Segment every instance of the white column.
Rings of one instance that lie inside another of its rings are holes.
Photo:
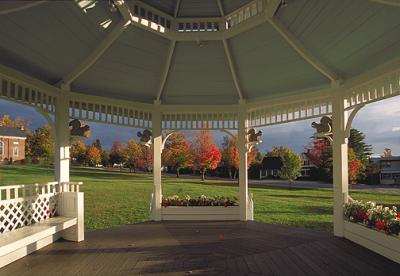
[[[153,220],[157,221],[161,221],[161,204],[162,200],[161,177],[161,159],[162,143],[161,122],[161,118],[160,103],[155,103],[155,107],[152,116],[152,124],[153,146],[153,192],[152,213],[151,215]]]
[[[247,114],[245,106],[243,103],[239,104],[238,117],[238,141],[239,163],[239,187],[240,221],[248,221],[248,181],[247,158],[247,149],[246,145],[247,139],[246,140],[247,120]]]
[[[344,99],[339,95],[333,99],[332,107],[333,133],[333,178],[334,200],[334,236],[343,237],[344,233],[344,228],[343,205],[347,202],[348,196],[348,140],[346,136],[346,125],[347,121],[344,109]]]
[[[69,101],[67,95],[68,91],[65,91],[65,94],[58,95],[56,99],[55,126],[55,177],[56,181],[63,182],[69,182],[69,157],[70,159],[69,150]]]

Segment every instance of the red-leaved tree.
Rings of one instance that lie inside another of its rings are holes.
[[[213,136],[207,131],[201,131],[198,135],[194,137],[193,142],[191,146],[191,150],[193,158],[193,163],[192,165],[194,169],[199,170],[202,175],[202,179],[204,182],[205,174],[207,169],[212,170],[216,169],[221,160],[222,155],[217,146],[214,142]]]

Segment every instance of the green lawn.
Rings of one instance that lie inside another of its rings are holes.
[[[117,172],[107,172],[99,170],[82,168],[72,168],[71,175],[71,181],[83,181],[82,191],[85,192],[85,221],[87,230],[101,229],[126,224],[139,222],[148,220],[149,201],[152,188],[152,176],[143,174],[133,174]],[[273,188],[251,188],[250,192],[254,193],[255,220],[263,222],[285,224],[323,230],[332,231],[332,191],[328,189]],[[172,194],[197,196],[203,194],[211,196],[215,195],[238,196],[238,186],[222,181],[205,181],[186,179],[163,178],[163,194],[168,195]],[[36,166],[19,166],[1,165],[0,170],[0,185],[40,183],[53,180],[53,169]],[[351,194],[353,198],[365,200],[373,200],[382,204],[400,206],[400,195],[378,194],[357,191]]]

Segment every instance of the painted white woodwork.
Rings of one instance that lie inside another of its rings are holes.
[[[130,22],[126,20],[122,20],[116,24],[113,28],[107,35],[103,41],[99,43],[95,49],[91,51],[87,57],[68,74],[64,77],[62,81],[65,85],[69,85],[77,78],[92,66],[104,53],[121,34]]]
[[[19,5],[16,7],[3,10],[0,10],[0,15],[4,15],[13,13],[17,12],[31,8],[32,8],[45,3],[49,1],[35,1],[33,2],[23,3]]]
[[[67,229],[77,224],[77,218],[60,217],[62,216],[52,218],[6,233],[0,235],[0,268],[25,256],[50,244],[60,238],[62,233]]]
[[[226,207],[222,206],[187,206],[189,207],[181,206],[171,206],[167,207],[162,207],[161,210],[162,221],[175,220],[182,220],[180,221],[189,220],[240,220],[239,210],[239,206],[230,206]]]
[[[394,261],[395,262],[400,263],[400,238],[398,237],[387,235],[383,232],[379,232],[375,230],[367,228],[366,226],[344,220],[344,237],[385,257]]]
[[[69,176],[70,156],[69,151],[70,147],[69,142],[69,114],[68,91],[64,91],[65,93],[58,96],[55,104],[56,108],[55,113],[55,169],[56,173],[55,175],[56,181],[60,182],[69,182]]]
[[[249,193],[248,200],[249,198],[248,209],[248,220],[253,221],[254,219],[254,206],[253,193]]]
[[[247,111],[244,103],[240,103],[238,113],[238,141],[239,165],[239,196],[240,218],[241,221],[246,221],[249,219],[248,206],[249,202],[248,195],[248,177],[247,154],[247,135],[246,137],[247,131]]]
[[[229,29],[237,26],[244,23],[245,22],[251,18],[263,13],[265,8],[265,4],[264,1],[260,0],[255,0],[245,5],[233,12],[227,15],[226,16],[226,29]]]
[[[278,20],[272,17],[267,17],[267,20],[274,28],[292,47],[301,57],[330,80],[335,83],[341,81],[341,77],[335,72],[329,68],[316,58],[301,42],[293,33],[291,33],[289,29],[285,26]]]
[[[61,237],[75,241],[81,241],[84,237],[83,193],[79,193],[79,186],[83,183],[79,182],[58,183],[60,182],[51,182],[44,184],[22,185],[0,186],[0,267],[4,266],[37,250],[53,242]]]
[[[154,109],[152,118],[152,122],[153,128],[152,127],[153,141],[153,204],[151,209],[152,211],[151,218],[155,221],[161,221],[161,205],[162,199],[161,176],[161,158],[163,139],[162,134],[160,105],[158,101],[154,105]]]
[[[240,100],[244,99],[243,93],[238,79],[237,75],[233,58],[231,54],[230,48],[227,40],[225,39],[222,40],[224,47],[225,52],[228,62],[229,66],[236,89]]]
[[[386,5],[397,7],[400,7],[400,1],[398,0],[368,0],[370,1],[381,4]]]
[[[84,193],[82,192],[72,191],[70,192],[63,192],[59,194],[58,204],[59,204],[57,213],[61,216],[66,217],[71,217],[76,219],[76,224],[68,229],[62,232],[61,237],[67,240],[79,242],[84,240]]]
[[[348,137],[346,137],[346,132],[347,120],[344,107],[344,99],[339,95],[334,98],[332,106],[333,111],[332,114],[333,142],[333,179],[334,201],[334,235],[340,237],[344,237],[344,218],[343,213],[344,211],[343,206],[348,200]]]
[[[166,62],[163,74],[159,88],[157,95],[156,101],[160,101],[161,100],[165,85],[165,84],[167,80],[170,69],[173,56],[175,48],[176,42],[177,41],[172,40],[170,43],[170,45]]]

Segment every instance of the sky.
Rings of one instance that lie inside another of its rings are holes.
[[[366,142],[372,145],[374,154],[381,154],[385,148],[391,148],[394,155],[400,155],[400,96],[398,96],[375,103],[369,104],[359,111],[354,120],[352,127],[364,132],[366,136]],[[291,148],[300,153],[311,142],[310,138],[313,134],[314,130],[311,126],[312,121],[318,121],[318,119],[312,119],[261,128],[263,132],[262,143],[258,147],[261,152],[265,152],[269,150],[274,146],[286,146]],[[118,139],[123,142],[133,138],[137,140],[137,133],[139,129],[90,122],[91,132],[91,137],[85,142],[89,144],[98,137],[102,142],[103,146],[110,148],[113,142]],[[7,114],[12,117],[19,116],[32,122],[30,129],[32,130],[47,123],[46,119],[33,108],[25,105],[10,102],[0,99],[0,116]],[[218,131],[213,132],[217,144],[221,144],[225,133]],[[189,140],[196,132],[185,132]]]

